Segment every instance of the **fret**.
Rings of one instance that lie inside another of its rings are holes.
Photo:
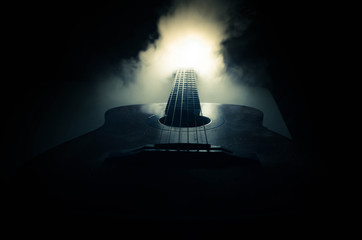
[[[176,74],[175,77],[172,90],[167,102],[165,110],[165,115],[162,119],[164,124],[169,126],[176,127],[196,127],[205,122],[205,118],[201,121],[202,116],[201,111],[201,107],[197,89],[196,86],[196,73],[194,69],[179,69]]]

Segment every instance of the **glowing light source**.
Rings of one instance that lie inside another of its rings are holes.
[[[167,54],[172,58],[172,62],[178,67],[192,67],[196,69],[201,69],[210,63],[212,55],[212,47],[210,43],[206,39],[199,36],[194,35],[190,35],[182,38],[177,39],[173,42],[170,43]]]
[[[197,71],[198,79],[203,82],[219,81],[223,76],[225,68],[223,57],[221,53],[222,43],[227,37],[225,26],[214,19],[212,14],[202,15],[197,8],[188,9],[187,7],[184,9],[180,9],[173,14],[161,18],[159,22],[158,29],[160,36],[156,41],[150,44],[147,50],[140,53],[140,60],[142,63],[142,70],[145,76],[150,75],[146,73],[152,69],[152,73],[156,71],[160,79],[168,79],[177,69],[185,67],[188,68],[193,68]]]
[[[176,43],[172,53],[170,53],[175,55],[177,63],[180,67],[192,67],[199,68],[202,64],[204,62],[210,57],[210,47],[206,41],[202,38],[193,36],[190,36],[183,39]]]

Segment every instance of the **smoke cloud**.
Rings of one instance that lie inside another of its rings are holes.
[[[223,42],[229,38],[241,34],[247,28],[248,20],[242,21],[234,17],[232,11],[234,6],[232,1],[219,1],[213,0],[207,1],[191,0],[189,1],[176,1],[168,13],[160,18],[158,22],[158,28],[159,38],[149,43],[147,49],[139,53],[138,58],[123,60],[116,69],[109,72],[100,82],[99,91],[100,101],[113,102],[114,106],[142,103],[165,102],[170,92],[174,72],[180,67],[194,67],[198,73],[198,86],[201,102],[240,103],[242,87],[239,83],[243,76],[243,69],[235,66],[227,73],[223,53]]]
[[[254,68],[260,73],[265,65],[263,62],[250,69],[240,64],[226,65],[224,42],[229,39],[241,36],[250,24],[250,18],[240,18],[238,14],[233,13],[235,1],[227,0],[220,1],[214,0],[205,1],[197,0],[188,1],[175,1],[169,12],[161,17],[158,22],[158,39],[149,42],[146,49],[139,52],[137,58],[124,59],[115,66],[111,66],[107,69],[94,74],[94,81],[83,82],[75,82],[63,87],[66,94],[59,99],[56,106],[49,108],[43,121],[37,128],[33,143],[33,156],[61,143],[100,127],[104,122],[104,114],[108,109],[124,105],[166,102],[170,93],[173,81],[173,75],[177,69],[187,63],[189,58],[199,74],[197,83],[201,102],[208,102],[243,105],[254,107],[264,112],[264,126],[285,136],[291,137],[273,97],[267,89],[258,87],[251,87],[244,83],[255,82],[258,75]],[[200,50],[196,56],[187,57]],[[182,47],[186,51],[179,51]]]
[[[291,137],[276,103],[272,95],[267,89],[260,87],[262,83],[268,81],[269,76],[266,70],[267,61],[263,58],[246,63],[237,63],[227,66],[225,59],[225,41],[234,38],[240,38],[253,20],[234,11],[242,1],[225,0],[221,1],[215,0],[204,1],[200,0],[189,0],[187,1],[175,1],[169,12],[161,17],[158,22],[158,39],[149,43],[147,49],[139,52],[138,58],[123,60],[117,67],[117,71],[111,70],[106,77],[102,76],[102,80],[97,87],[99,95],[98,103],[102,104],[105,109],[122,105],[135,104],[144,104],[160,102],[166,102],[170,93],[173,81],[173,76],[178,67],[194,67],[199,75],[197,83],[201,102],[205,102],[244,105],[254,107],[264,112],[264,119],[263,124],[270,129],[290,138]],[[253,11],[249,8],[246,12]],[[244,45],[248,44],[246,39]]]

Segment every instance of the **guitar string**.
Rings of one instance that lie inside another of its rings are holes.
[[[208,140],[207,136],[206,129],[205,125],[201,126],[203,127],[205,139],[206,144],[208,144]],[[201,104],[200,102],[200,112],[201,116],[203,116]],[[196,75],[195,78],[196,80]]]
[[[192,94],[193,108],[194,114],[193,112],[194,116],[194,123],[196,138],[197,144],[199,143],[198,139],[198,135],[197,126],[196,117],[197,117],[195,113],[195,100],[194,91],[196,91],[196,83],[195,79],[193,79],[192,84]]]
[[[179,134],[178,143],[181,143],[181,133],[182,127],[181,129],[182,121],[182,114],[183,108],[184,92],[185,76],[183,76],[182,79],[182,87],[181,102],[180,114],[179,129]]]
[[[206,144],[208,144],[208,140],[207,136],[206,129],[205,125],[203,125],[204,133]],[[201,116],[203,116],[202,109],[201,105],[200,108]]]
[[[168,103],[169,103],[167,107],[166,113],[167,113],[164,120],[164,124],[162,126],[160,138],[160,141],[158,142],[162,143],[162,139],[163,133],[165,130],[166,132],[165,127],[167,120],[168,115],[169,117],[169,111],[172,100],[172,99],[174,92],[176,84],[176,79],[178,75],[180,70],[177,70],[175,77],[175,81],[174,81],[170,96],[169,97]],[[169,129],[168,131],[170,131]]]
[[[173,130],[174,117],[177,104],[178,99],[179,89],[180,85],[178,80],[176,77],[175,82],[176,84],[177,82],[177,92],[174,106],[172,119],[171,122],[171,127],[169,135],[168,143],[170,143],[172,130]],[[183,71],[182,74],[184,74]]]
[[[189,106],[190,102],[189,104],[190,92],[190,81],[187,81],[187,83],[186,88],[187,86],[186,92],[187,90],[186,99],[186,107],[187,105],[186,110],[187,112],[186,113],[187,129],[187,144],[189,144],[189,118],[190,112],[189,114],[190,108]]]
[[[181,106],[179,133],[179,143],[181,143],[181,133],[182,115],[184,95],[184,92],[188,90],[187,95],[186,103],[187,119],[189,119],[189,114],[190,109],[188,108],[190,93],[191,92],[192,101],[193,107],[194,112],[196,108],[195,99],[195,93],[197,93],[196,82],[196,76],[195,72],[190,69],[179,69],[176,73],[174,84],[169,99],[169,103],[166,111],[167,113],[165,117],[164,122],[165,124],[167,121],[167,117],[170,115],[169,112],[174,95],[175,99],[171,123],[171,126],[169,130],[168,143],[172,142],[171,141],[172,132],[174,129],[173,125],[175,120],[175,113],[178,101],[179,101],[178,97],[180,93],[180,89],[182,89],[181,102],[180,104]],[[193,112],[194,118],[194,122],[196,141],[198,145],[199,141],[199,137],[202,142],[202,135],[199,136],[199,131],[197,125],[197,116]],[[203,130],[206,144],[208,144],[208,140],[205,126],[203,126]],[[164,130],[165,126],[163,126],[161,131],[160,142],[161,143]],[[187,143],[189,143],[189,128],[187,125]],[[200,104],[200,115],[203,116],[202,110]],[[175,90],[178,92],[175,94]],[[187,77],[188,81],[185,80]],[[185,83],[186,82],[186,89],[185,87]]]
[[[208,144],[208,140],[206,130],[205,125],[201,126],[203,127],[205,139],[206,144]],[[200,105],[200,113],[202,117],[203,115],[202,110],[201,103],[199,103]],[[196,74],[194,74],[195,76],[194,75],[195,83],[195,89],[197,92],[196,83]],[[202,136],[200,133],[200,137]]]
[[[167,122],[167,118],[169,117],[170,108],[172,100],[173,95],[175,90],[176,83],[174,80],[173,85],[171,91],[171,92],[170,96],[168,100],[168,104],[165,116],[164,123],[162,126],[162,129],[160,139],[160,143],[162,143],[162,136],[164,131],[171,131],[169,130],[171,129],[165,130],[165,126]],[[179,74],[179,70],[177,70],[175,78]],[[166,141],[165,142],[166,144]]]

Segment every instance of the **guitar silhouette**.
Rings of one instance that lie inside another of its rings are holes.
[[[226,104],[200,103],[196,87],[197,75],[193,69],[179,69],[176,74],[172,90],[167,103],[160,103],[124,106],[111,109],[106,112],[104,125],[97,129],[60,145],[38,156],[17,174],[18,178],[14,183],[14,187],[18,201],[26,196],[32,196],[30,200],[17,204],[22,206],[21,211],[33,211],[58,219],[75,219],[87,216],[113,216],[123,219],[247,219],[255,217],[279,216],[286,217],[299,215],[302,202],[302,191],[297,191],[296,188],[302,166],[302,161],[291,140],[270,130],[263,126],[263,113],[259,110],[251,107]]]

